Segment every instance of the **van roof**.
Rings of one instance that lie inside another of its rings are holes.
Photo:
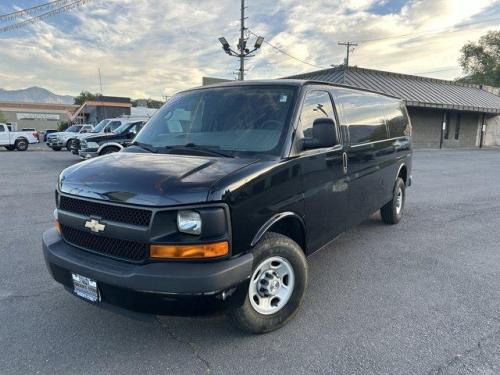
[[[364,89],[342,84],[333,83],[324,81],[316,80],[292,79],[269,79],[267,80],[230,81],[229,81],[203,86],[195,87],[191,89],[180,91],[182,92],[186,92],[211,88],[226,87],[241,86],[264,85],[284,85],[301,87],[308,85],[321,85],[351,89],[357,91],[367,92],[399,100],[402,98],[367,89]]]

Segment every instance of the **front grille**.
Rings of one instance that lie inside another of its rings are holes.
[[[61,224],[61,229],[64,240],[71,244],[84,249],[101,254],[130,261],[138,262],[146,259],[148,252],[147,244],[138,242],[116,239],[93,234],[89,232],[83,231]]]
[[[106,220],[129,224],[140,226],[149,226],[152,214],[152,212],[148,210],[117,206],[93,202],[70,198],[65,196],[61,196],[59,209],[87,216],[95,216]]]

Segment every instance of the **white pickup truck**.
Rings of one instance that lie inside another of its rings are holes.
[[[16,149],[19,151],[25,151],[28,149],[28,145],[31,144],[40,143],[36,136],[36,132],[28,131],[11,131],[11,127],[5,124],[0,123],[0,145],[6,148],[7,150],[12,151]]]

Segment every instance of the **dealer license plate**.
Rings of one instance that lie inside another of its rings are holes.
[[[72,277],[74,288],[74,293],[80,297],[92,302],[100,302],[100,297],[99,290],[96,281],[91,279],[87,277],[72,273]]]

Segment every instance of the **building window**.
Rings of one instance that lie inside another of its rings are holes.
[[[450,112],[447,112],[445,118],[445,124],[444,135],[444,139],[448,139],[449,137],[450,118]]]
[[[457,140],[459,139],[459,135],[461,122],[461,117],[460,113],[458,113],[456,118],[456,122],[455,129],[454,139]]]

